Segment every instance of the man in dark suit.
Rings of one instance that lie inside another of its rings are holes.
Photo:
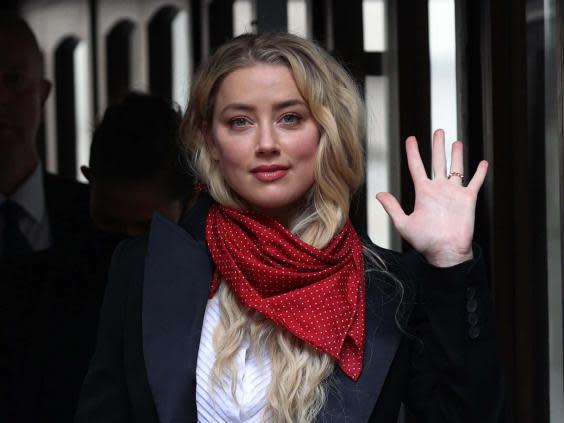
[[[36,140],[44,104],[51,90],[51,83],[43,77],[41,55],[36,38],[24,20],[12,14],[0,14],[0,149],[0,398],[0,421],[71,421],[77,396],[93,349],[99,308],[105,284],[108,260],[113,244],[112,240],[104,241],[95,231],[88,214],[89,193],[86,185],[46,173],[40,160]]]
[[[34,36],[23,21],[9,15],[1,15],[0,20],[0,49],[2,53],[0,60],[0,223],[3,235],[0,247],[1,257],[8,257],[45,249],[51,245],[51,232],[45,203],[43,172],[36,143],[36,135],[40,123],[43,106],[51,90],[51,83],[42,77],[42,64],[40,52]]]

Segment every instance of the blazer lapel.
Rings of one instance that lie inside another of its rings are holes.
[[[379,281],[367,277],[366,332],[366,337],[363,369],[359,380],[355,382],[347,376],[337,366],[329,380],[328,396],[326,404],[318,419],[319,422],[352,423],[368,421],[377,401],[392,362],[400,343],[401,335],[395,323],[394,314],[398,303],[390,300],[390,295],[382,290]]]
[[[202,325],[212,273],[212,263],[203,238],[196,238],[180,227],[156,214],[152,223],[145,266],[142,321],[143,331],[143,349],[149,384],[161,423],[196,421],[197,417],[195,398],[196,382],[195,372]],[[204,222],[200,217],[193,232],[203,233]],[[197,212],[205,215],[203,210]]]

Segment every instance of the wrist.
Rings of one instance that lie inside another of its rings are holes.
[[[443,268],[455,266],[459,264],[473,259],[473,253],[471,248],[466,252],[446,251],[442,251],[435,254],[424,254],[425,259],[432,265],[436,267],[441,267]]]

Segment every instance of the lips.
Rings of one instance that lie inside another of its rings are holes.
[[[251,171],[258,180],[262,182],[272,182],[282,178],[286,175],[289,167],[275,164],[270,165],[261,165],[254,168]]]

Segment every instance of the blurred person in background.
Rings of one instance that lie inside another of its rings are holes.
[[[178,137],[181,119],[181,114],[170,102],[160,97],[141,93],[130,93],[119,102],[107,109],[102,120],[95,130],[91,146],[89,167],[83,166],[81,170],[91,186],[90,199],[90,212],[92,218],[101,230],[131,236],[143,235],[148,231],[153,214],[157,212],[176,223],[189,205],[192,194],[193,178],[180,150]]]
[[[36,140],[44,105],[51,90],[51,82],[45,79],[42,72],[42,59],[38,44],[28,25],[21,19],[13,15],[1,14],[0,19],[0,106],[0,232],[2,236],[0,244],[0,256],[5,259],[35,251],[47,249],[53,242],[53,231],[47,206],[46,192],[60,182],[58,178],[45,175],[40,161]],[[74,189],[77,185],[70,183],[64,187]]]
[[[46,172],[40,158],[36,140],[44,106],[53,86],[43,75],[42,55],[37,40],[29,26],[21,17],[8,13],[0,13],[0,309],[0,422],[71,421],[81,382],[93,350],[99,308],[105,284],[109,260],[115,241],[100,237],[89,217],[88,187],[84,184]]]

